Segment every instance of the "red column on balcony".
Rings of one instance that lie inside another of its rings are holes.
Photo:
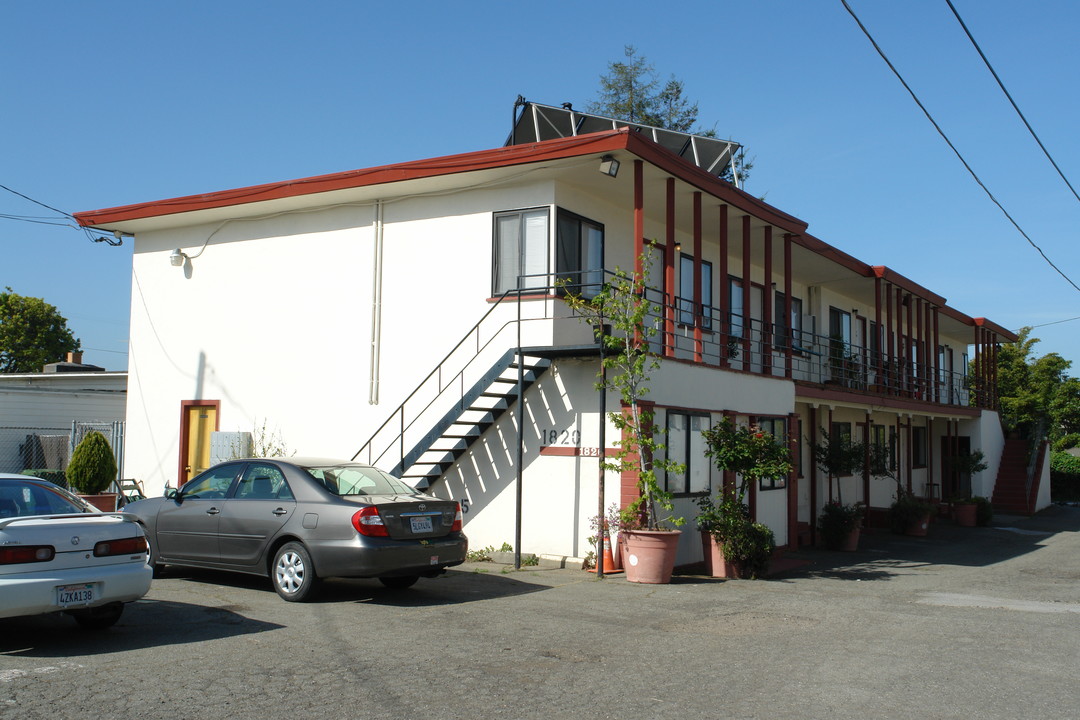
[[[729,366],[728,347],[730,328],[730,293],[729,262],[728,258],[729,244],[728,205],[719,205],[719,232],[718,236],[719,244],[719,292],[718,305],[720,314],[718,331],[720,364],[723,368]]]
[[[763,373],[771,375],[772,357],[772,334],[771,330],[774,316],[773,309],[774,299],[772,257],[772,226],[766,225],[764,229],[763,245],[764,261],[763,317],[761,326],[762,334]]]
[[[643,160],[634,160],[634,171],[633,186],[634,198],[633,217],[634,239],[634,272],[636,277],[641,277],[642,271],[642,258],[644,250],[643,171]]]
[[[881,296],[882,284],[881,277],[876,275],[874,279],[874,314],[875,328],[874,332],[876,336],[870,344],[870,348],[875,348],[875,357],[872,358],[872,365],[877,385],[884,385],[882,374],[883,365],[882,356],[884,351],[882,317]]]
[[[711,313],[711,308],[704,308],[702,302],[702,193],[698,191],[693,193],[693,252],[694,276],[693,280],[694,334],[694,358],[696,362],[702,362],[703,356],[702,323],[705,312]]]
[[[934,400],[942,403],[944,390],[941,380],[942,374],[942,353],[938,350],[941,346],[940,342],[939,319],[939,309],[936,305],[932,310],[933,328],[934,360]]]
[[[675,250],[675,178],[668,177],[666,185],[666,210],[664,287],[665,285],[663,351],[663,356],[673,357],[675,348],[675,264],[677,260]]]
[[[792,245],[793,239],[791,233],[785,233],[784,238],[784,288],[785,306],[784,310],[785,324],[787,328],[787,338],[785,342],[785,377],[789,379],[793,378],[794,338],[794,327],[792,293]]]
[[[742,300],[743,298],[742,317],[743,341],[742,366],[745,371],[751,369],[751,289],[750,275],[751,271],[751,215],[742,215]]]
[[[895,381],[897,365],[896,361],[894,341],[894,326],[893,295],[891,285],[885,288],[885,294],[887,309],[887,323],[885,333],[885,337],[887,341],[887,361],[889,364],[889,370],[885,372],[887,387],[891,393],[896,387]]]

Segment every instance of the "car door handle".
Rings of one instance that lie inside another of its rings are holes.
[[[273,511],[272,511],[274,515],[279,516],[284,515],[288,513],[288,510],[279,507]]]
[[[219,509],[215,507],[212,507],[205,512],[209,515],[215,515],[220,513]]]

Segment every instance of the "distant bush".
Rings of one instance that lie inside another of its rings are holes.
[[[66,489],[68,486],[64,470],[46,469],[24,469],[21,474],[46,480]]]
[[[1080,501],[1080,458],[1065,452],[1053,452],[1051,456],[1051,497],[1053,501],[1073,502]]]

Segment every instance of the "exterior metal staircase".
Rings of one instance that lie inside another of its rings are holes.
[[[506,353],[436,424],[402,459],[390,472],[418,489],[427,489],[435,482],[507,411],[517,402],[520,393],[536,382],[551,365],[550,359],[528,354],[522,356],[523,364],[519,365],[516,351],[512,350]],[[521,381],[519,389],[519,367],[521,371]]]

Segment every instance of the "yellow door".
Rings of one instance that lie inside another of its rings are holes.
[[[187,452],[183,482],[188,481],[209,467],[210,461],[210,449],[211,433],[217,429],[216,406],[189,406],[187,410],[186,422],[187,428]]]

